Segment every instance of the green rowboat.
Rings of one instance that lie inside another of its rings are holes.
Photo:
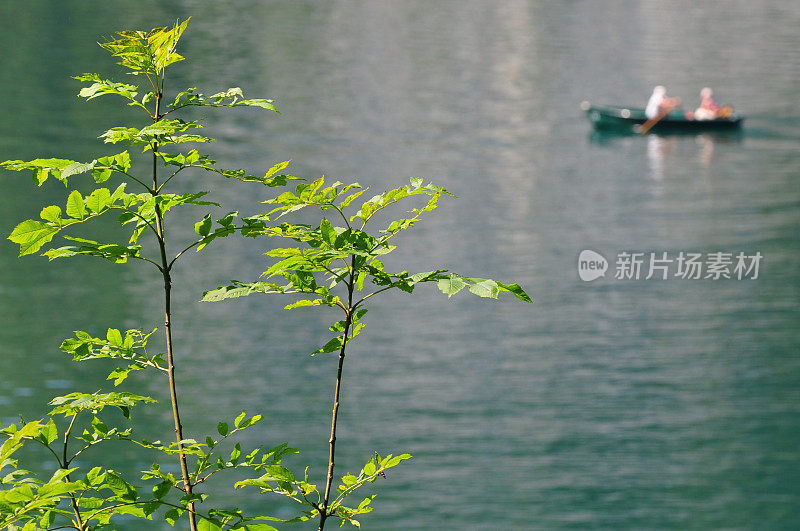
[[[601,105],[592,105],[587,102],[583,102],[581,108],[586,111],[588,117],[594,127],[599,130],[638,132],[639,127],[647,121],[644,110],[640,108],[624,107]],[[697,133],[712,131],[730,131],[738,129],[745,118],[734,114],[726,118],[720,118],[712,120],[695,120],[686,118],[683,111],[676,110],[671,112],[655,124],[650,130],[654,132],[674,132]]]

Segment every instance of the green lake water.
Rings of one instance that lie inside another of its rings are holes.
[[[179,50],[190,60],[177,66],[167,90],[196,86],[205,94],[240,85],[248,96],[274,98],[282,115],[242,110],[200,113],[216,142],[205,149],[223,165],[257,172],[290,158],[294,175],[369,184],[378,190],[398,186],[419,175],[457,194],[401,239],[390,265],[419,272],[438,267],[522,284],[535,300],[533,305],[456,296],[449,301],[433,288],[375,299],[365,329],[345,363],[337,471],[356,471],[373,451],[415,455],[378,484],[375,512],[362,518],[364,529],[793,529],[800,525],[800,37],[800,4],[794,1],[718,3],[703,2],[387,1],[286,2],[258,1],[25,2],[6,0],[0,6],[0,160],[56,156],[86,161],[115,150],[96,141],[99,133],[137,116],[110,99],[79,102],[74,74],[90,71],[122,77],[95,41],[117,29],[144,29],[193,16]],[[333,315],[309,310],[281,311],[287,300],[264,296],[217,304],[197,304],[201,292],[233,279],[252,280],[268,267],[265,241],[226,239],[182,263],[175,273],[175,334],[185,433],[198,438],[243,409],[267,418],[243,437],[245,446],[289,444],[302,450],[287,465],[312,464],[312,478],[324,480],[335,359],[306,355],[326,340]],[[0,249],[0,422],[40,417],[52,395],[105,388],[106,364],[71,362],[57,347],[75,329],[150,328],[161,325],[160,283],[144,265],[114,266],[89,259],[48,262],[43,258],[18,259],[16,247],[3,239]],[[582,101],[643,107],[657,83],[693,107],[704,85],[747,118],[740,135],[598,135],[578,107]],[[615,279],[616,257],[622,252],[762,254],[758,278],[728,279]],[[64,203],[66,191],[56,182],[35,189],[27,173],[1,172],[0,232],[7,235],[20,220],[37,216],[42,204]],[[136,374],[124,388],[158,397],[163,406],[133,412],[144,434],[170,439],[168,399],[157,376]],[[195,175],[197,190],[217,188],[229,208],[254,213],[270,192]],[[286,517],[293,513],[280,500],[214,485],[225,503]],[[578,278],[578,254],[588,248],[608,259],[606,277],[587,283]],[[140,453],[114,445],[105,457],[130,474],[149,466]],[[192,218],[179,218],[172,235],[190,237]]]

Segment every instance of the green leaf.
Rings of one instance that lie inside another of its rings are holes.
[[[217,220],[217,223],[224,227],[228,228],[233,226],[233,221],[236,216],[238,216],[238,211],[232,211],[225,216]]]
[[[236,443],[236,444],[230,455],[229,461],[235,466],[238,462],[241,455],[241,445],[240,443]]]
[[[103,169],[97,168],[92,170],[92,176],[96,183],[101,183],[106,181],[110,178],[113,173],[111,169]]]
[[[33,171],[34,182],[39,186],[43,184],[51,174],[56,178],[60,180],[66,185],[68,180],[62,177],[62,171],[71,165],[76,163],[76,161],[65,159],[49,158],[51,159],[36,159],[28,162],[19,160],[8,160],[1,163],[7,170],[18,171],[29,169]]]
[[[283,288],[271,283],[261,282],[243,283],[235,281],[233,285],[221,287],[210,291],[204,292],[201,302],[216,302],[231,298],[236,298],[249,295],[255,293],[278,293],[283,292]]]
[[[344,198],[339,205],[343,208],[349,206],[349,204],[363,194],[368,189],[361,189]],[[361,187],[356,182],[355,187]]]
[[[224,437],[228,434],[229,428],[227,423],[223,422],[219,422],[217,426],[217,430],[220,435]]]
[[[201,221],[194,224],[194,229],[197,234],[203,237],[205,237],[209,235],[212,224],[210,214],[207,214]]]
[[[204,519],[200,519],[197,523],[197,527],[198,531],[222,531],[222,527],[208,520]]]
[[[150,403],[157,402],[149,397],[141,396],[130,393],[97,393],[91,394],[74,392],[64,396],[56,397],[50,401],[50,405],[55,406],[49,413],[50,415],[61,414],[67,416],[85,411],[98,412],[107,407],[117,407],[125,413],[128,408],[135,406],[138,402]]]
[[[48,221],[53,223],[57,223],[61,221],[62,213],[61,208],[57,206],[53,205],[52,206],[48,206],[42,209],[40,216],[43,220]]]
[[[123,83],[118,83],[101,78],[99,75],[87,73],[73,78],[85,82],[94,82],[91,86],[82,88],[78,95],[89,100],[108,94],[114,94],[124,97],[130,101],[129,105],[136,105],[145,108],[142,104],[135,100],[138,87],[136,86]]]
[[[61,174],[60,179],[66,181],[67,178],[73,175],[84,173],[91,170],[94,166],[94,162],[88,163],[73,162],[73,163],[63,169]]]
[[[40,528],[44,529],[48,529],[53,525],[56,516],[56,512],[52,510],[49,510],[45,512],[44,516],[40,519],[38,524]]]
[[[172,482],[166,480],[158,484],[153,487],[153,496],[157,499],[161,499],[169,493],[173,486]]]
[[[37,220],[26,220],[15,227],[8,239],[20,246],[20,256],[31,254],[37,251],[46,243],[52,240],[55,234],[59,232],[58,228],[52,226]]]
[[[452,273],[449,277],[441,279],[437,282],[437,286],[442,292],[448,296],[448,298],[462,290],[466,285],[462,278]]]
[[[111,202],[111,192],[106,188],[100,188],[93,191],[86,200],[86,207],[94,213],[98,213],[107,208]]]
[[[280,171],[284,169],[289,165],[291,161],[287,160],[276,164],[271,167],[266,173],[264,177],[265,182],[267,180]]]
[[[121,60],[120,64],[130,69],[134,75],[144,74],[153,76],[160,76],[164,69],[172,63],[183,60],[182,56],[175,52],[177,42],[186,27],[188,20],[182,23],[178,20],[173,28],[156,28],[147,33],[139,31],[130,31],[118,32],[117,38],[113,38],[99,44]]]
[[[485,279],[469,286],[469,291],[476,295],[486,298],[492,298],[497,299],[499,295],[500,289],[497,283],[490,279]]]
[[[97,183],[105,182],[111,176],[112,172],[126,173],[131,168],[131,160],[128,151],[124,151],[118,154],[99,158],[96,162],[95,166],[92,170],[92,176]]]
[[[529,295],[517,284],[503,284],[498,282],[497,284],[502,291],[506,291],[510,292],[523,302],[532,303],[533,301]]]
[[[49,444],[56,440],[58,434],[58,430],[52,418],[51,418],[47,424],[43,428],[41,432],[45,439],[46,444],[50,445]]]
[[[294,483],[295,478],[291,471],[282,465],[274,464],[272,465],[264,465],[263,469],[266,474],[261,477],[289,483]]]
[[[106,380],[113,380],[114,386],[118,386],[128,377],[129,373],[135,371],[144,369],[144,367],[137,365],[130,365],[125,368],[116,368],[107,376]]]
[[[384,459],[385,462],[382,462],[382,466],[386,468],[390,468],[395,466],[399,464],[403,461],[412,458],[411,454],[407,453],[392,457],[391,453]]]
[[[316,299],[302,299],[284,306],[284,309],[289,310],[302,307],[314,306],[325,305],[330,305],[326,299],[320,298]]]
[[[130,502],[134,501],[139,497],[134,487],[113,471],[109,470],[106,474],[106,484],[121,500]]]
[[[105,436],[108,434],[109,430],[106,424],[102,422],[99,418],[93,416],[91,423],[94,430],[97,434],[101,436]]]
[[[58,258],[73,256],[77,254],[82,254],[101,257],[106,259],[115,263],[125,263],[131,257],[136,257],[140,256],[141,246],[136,245],[124,246],[117,244],[101,244],[97,242],[81,238],[66,236],[63,238],[81,243],[81,247],[66,247],[47,251],[44,255],[48,256],[52,260]]]
[[[262,523],[250,523],[246,524],[238,525],[229,529],[231,531],[279,531],[278,529],[270,525]]]
[[[343,339],[342,336],[336,336],[330,340],[324,345],[319,349],[311,353],[314,355],[321,353],[329,353],[337,351],[341,349]]]
[[[114,346],[121,347],[123,346],[123,341],[121,333],[118,329],[109,328],[107,332],[107,339],[109,343]]]
[[[75,190],[68,196],[66,207],[66,214],[71,217],[77,219],[83,219],[87,213],[82,195],[79,191]]]
[[[332,225],[327,219],[323,218],[321,221],[320,228],[321,233],[325,242],[333,248],[336,242],[337,238],[337,234],[335,229]]]
[[[173,508],[164,513],[164,518],[173,528],[175,524],[183,513],[185,511]]]

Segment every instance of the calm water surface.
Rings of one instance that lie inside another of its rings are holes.
[[[337,470],[355,470],[372,451],[415,454],[381,483],[375,513],[362,519],[369,529],[726,528],[795,529],[800,521],[800,338],[800,183],[800,111],[800,6],[792,0],[725,4],[682,2],[386,2],[102,2],[13,2],[0,5],[0,159],[62,156],[89,160],[106,151],[94,137],[126,119],[112,101],[78,102],[70,75],[86,71],[116,72],[94,41],[113,30],[147,28],[192,15],[181,50],[191,60],[177,67],[172,89],[197,86],[206,93],[241,84],[247,94],[277,99],[282,115],[241,112],[202,115],[217,143],[208,149],[224,165],[258,171],[291,157],[296,175],[368,183],[379,189],[402,185],[413,175],[429,178],[458,194],[404,239],[393,265],[418,271],[438,266],[520,283],[537,299],[534,305],[440,296],[434,289],[374,301],[365,332],[346,363]],[[176,274],[176,335],[186,431],[199,436],[244,408],[268,418],[244,438],[249,446],[288,441],[303,452],[293,463],[309,463],[322,481],[335,360],[306,357],[324,338],[329,315],[279,311],[285,302],[264,297],[213,306],[195,303],[202,291],[233,278],[251,280],[268,266],[257,243],[229,240],[209,250],[208,260],[188,259]],[[142,266],[116,267],[87,260],[47,264],[43,258],[19,259],[8,241],[0,246],[0,421],[40,416],[52,395],[102,388],[106,366],[71,363],[56,347],[73,330],[158,326],[160,305],[149,293],[159,285]],[[592,133],[578,107],[581,100],[642,106],[656,83],[693,105],[706,84],[748,118],[743,134],[730,136],[603,136]],[[614,256],[622,250],[649,252],[759,252],[764,256],[758,280],[613,280]],[[0,175],[0,230],[5,234],[47,202],[64,202],[65,190],[54,184],[35,190],[25,174]],[[585,248],[601,252],[612,262],[606,278],[587,284],[577,278],[577,256]],[[290,509],[267,497],[223,491],[224,502],[283,515]],[[251,188],[231,186],[221,197],[245,213],[259,208]],[[146,429],[168,439],[170,419],[157,408],[138,413]],[[148,466],[137,453],[118,447],[119,468],[134,471]],[[136,374],[134,386],[166,401],[158,382]],[[198,189],[217,186],[205,176],[198,176]]]

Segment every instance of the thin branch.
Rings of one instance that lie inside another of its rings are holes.
[[[298,483],[294,483],[298,488],[298,489],[306,503],[318,511],[320,511],[320,506],[319,508],[318,502],[315,502],[311,500],[309,500],[307,496],[300,487]],[[315,490],[316,493],[317,491],[318,499],[321,497],[319,491]]]
[[[141,260],[152,264],[162,272],[163,272],[162,268],[159,264],[152,260],[148,258],[140,256],[128,256],[131,258]]]
[[[158,93],[158,90],[149,73],[145,71],[145,74],[153,89],[154,93]],[[152,115],[150,116],[155,118],[155,115],[151,114]],[[158,110],[156,110],[157,114]],[[157,106],[156,109],[158,108]]]
[[[114,205],[110,205],[108,209],[121,210],[131,213],[137,217],[143,222],[147,225],[147,226],[158,239],[158,233],[155,227],[144,217],[136,211],[126,207],[122,206],[122,207]]]
[[[47,444],[38,439],[27,437],[25,437],[25,438],[38,443],[40,444],[49,450],[54,456],[60,468],[66,468],[66,467],[62,465],[61,459],[59,455]]]
[[[158,186],[156,193],[160,193],[161,189],[174,177],[183,170],[190,167],[198,167],[200,166],[185,165],[180,167]]]
[[[179,258],[181,256],[188,251],[204,242],[206,240],[210,238],[214,233],[213,233],[194,242],[182,250],[169,262],[168,266],[168,270],[171,270],[174,264]]]
[[[128,177],[136,182],[146,189],[147,191],[152,193],[152,192],[151,188],[142,181],[137,178],[129,173],[127,172],[109,168],[106,169],[112,169],[113,172],[119,173]],[[148,113],[149,115],[149,110]]]
[[[352,228],[350,224],[348,219],[344,213],[342,209],[341,209],[336,205],[332,203],[329,204],[340,214],[344,221],[348,229],[352,230]]]
[[[67,458],[69,437],[78,415],[76,412],[72,417],[72,418],[68,427],[64,434],[63,453],[63,460],[62,462],[64,466],[63,468],[67,468],[71,460]]]
[[[161,116],[164,117],[165,117],[171,113],[188,106],[190,105],[180,105],[162,113]]]
[[[92,447],[93,446],[101,442],[109,440],[113,440],[114,439],[109,439],[103,438],[105,439],[100,439],[87,444],[72,456],[71,460],[73,460],[85,451]],[[129,440],[127,439],[115,439],[118,440]]]
[[[395,287],[394,285],[389,285],[365,296],[353,305],[353,309],[355,309],[361,305],[365,300],[379,293],[386,291]]]
[[[351,286],[350,285],[347,281],[344,275],[340,276],[335,273],[328,267],[323,263],[319,263],[320,266],[327,272],[335,278],[336,278],[338,282],[343,282],[349,287]],[[301,251],[301,256],[304,256]],[[345,261],[345,265],[347,266],[347,264]]]

